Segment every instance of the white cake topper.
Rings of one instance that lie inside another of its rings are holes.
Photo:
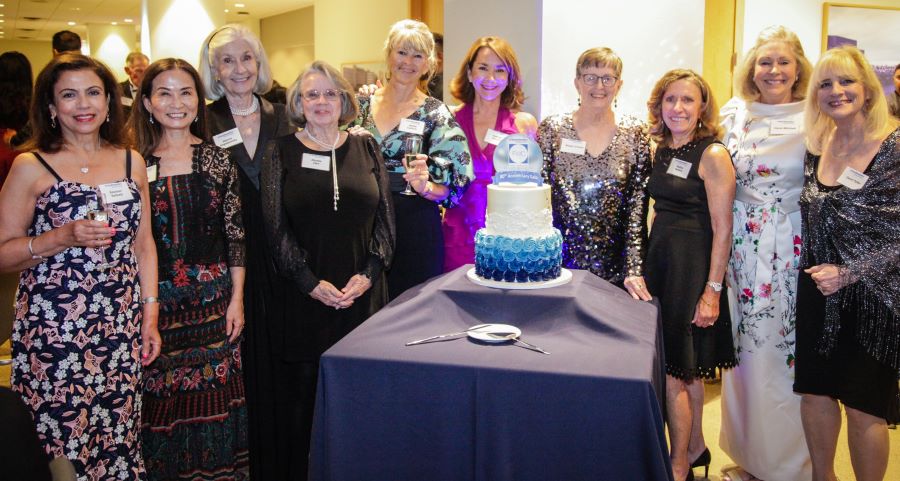
[[[543,185],[541,173],[543,157],[539,145],[525,134],[513,134],[504,138],[497,146],[494,152],[493,161],[496,172],[493,180],[494,184],[508,183],[513,184],[528,184]]]

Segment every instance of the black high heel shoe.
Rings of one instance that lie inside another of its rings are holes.
[[[711,453],[707,447],[690,465],[692,472],[693,468],[703,466],[705,470],[704,474],[704,478],[708,480],[708,474],[709,466],[711,463]]]

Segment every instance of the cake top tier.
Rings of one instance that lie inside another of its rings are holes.
[[[493,161],[496,174],[493,181],[494,184],[542,185],[543,181],[541,172],[543,157],[539,146],[534,140],[523,134],[512,134],[504,138],[497,146],[494,152]]]

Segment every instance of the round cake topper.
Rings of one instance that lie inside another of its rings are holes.
[[[493,162],[496,173],[493,180],[494,184],[506,183],[519,184],[530,184],[542,185],[543,181],[541,173],[543,158],[539,145],[525,134],[513,134],[505,137],[497,146],[494,151]]]

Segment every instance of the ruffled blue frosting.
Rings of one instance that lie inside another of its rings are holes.
[[[483,228],[475,234],[475,274],[482,278],[496,281],[515,282],[536,282],[559,278],[561,270],[561,254],[562,236],[557,228],[550,236],[542,237],[514,238],[497,235],[486,235]]]

